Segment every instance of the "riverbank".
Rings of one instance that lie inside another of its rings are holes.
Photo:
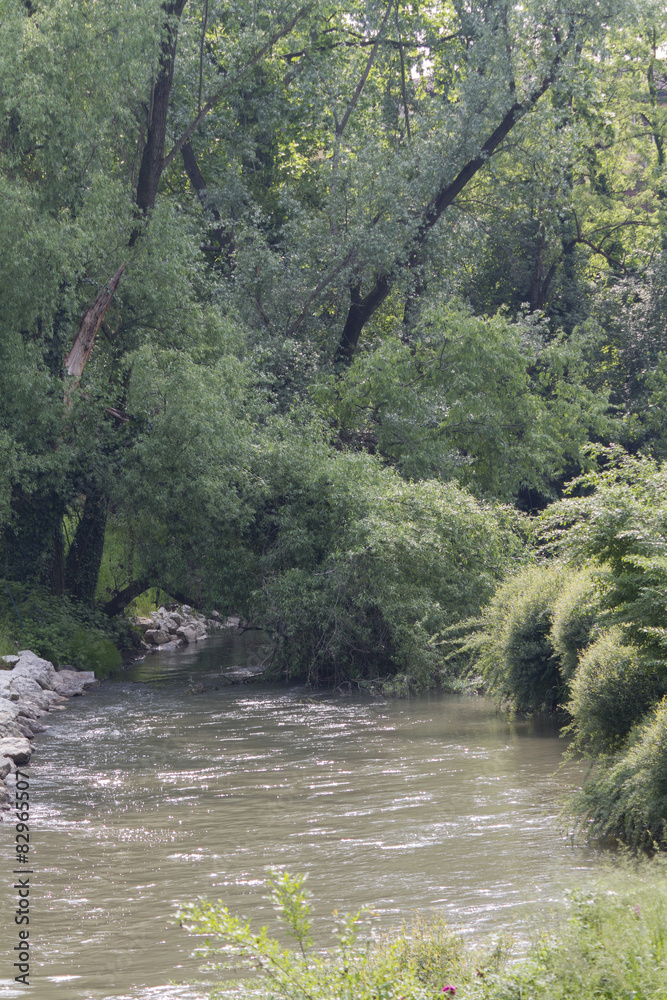
[[[148,617],[135,617],[131,623],[142,631],[141,647],[148,652],[153,652],[158,650],[167,651],[207,639],[210,633],[238,628],[240,619],[236,617],[223,618],[217,610],[212,611],[211,617],[207,618],[186,604],[171,604],[161,606]]]
[[[19,766],[28,764],[32,755],[32,739],[47,729],[39,720],[49,712],[61,710],[70,698],[83,695],[87,687],[98,684],[93,671],[80,671],[65,667],[57,670],[51,662],[41,658],[30,650],[21,650],[17,654],[0,657],[0,783],[0,810],[8,809],[11,796],[5,780]]]

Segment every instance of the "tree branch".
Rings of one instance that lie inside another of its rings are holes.
[[[290,32],[294,27],[309,11],[312,5],[308,5],[299,10],[292,19],[271,37],[245,64],[243,68],[234,76],[225,81],[225,86],[220,88],[206,103],[201,109],[193,121],[177,141],[162,162],[163,171],[169,167],[184,145],[191,139],[199,125],[218,102],[227,88],[237,82],[264,57],[279,40]]]
[[[456,198],[498,148],[517,122],[531,111],[556,78],[564,57],[569,50],[574,39],[574,27],[572,23],[566,39],[563,43],[556,34],[558,49],[552,60],[549,71],[543,78],[540,84],[521,101],[514,100],[499,123],[482,145],[477,155],[465,163],[453,180],[443,184],[422,212],[420,222],[411,240],[412,245],[407,257],[407,268],[411,269],[419,264],[421,251],[428,234]],[[402,254],[395,258],[392,271],[379,275],[369,293],[362,299],[359,293],[351,296],[351,304],[339,342],[335,360],[337,364],[348,365],[351,361],[363,327],[382,304],[394,285],[401,267]]]

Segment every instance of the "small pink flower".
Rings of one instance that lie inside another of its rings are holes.
[[[447,985],[442,988],[442,992],[446,994],[452,995],[452,996],[456,994],[456,989],[453,985]]]

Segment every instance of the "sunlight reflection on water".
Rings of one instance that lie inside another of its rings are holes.
[[[197,963],[189,956],[194,943],[172,922],[177,905],[199,896],[222,899],[234,910],[267,921],[272,912],[262,893],[268,865],[307,873],[318,916],[369,906],[385,927],[416,910],[436,909],[469,933],[532,925],[562,902],[567,889],[592,877],[598,860],[593,851],[571,846],[556,830],[557,799],[578,769],[559,769],[564,745],[551,724],[508,723],[483,699],[431,697],[391,703],[273,687],[224,686],[219,673],[244,654],[238,642],[215,640],[179,661],[177,654],[160,655],[133,669],[134,681],[107,682],[83,699],[74,699],[39,738],[31,769],[35,882],[35,982],[48,983],[48,995],[65,1000],[174,1000],[206,997],[204,988],[180,986],[199,978]],[[20,995],[7,980],[2,980],[0,998]],[[203,694],[188,694],[191,674],[204,686]],[[0,893],[7,913],[12,897],[5,880]]]

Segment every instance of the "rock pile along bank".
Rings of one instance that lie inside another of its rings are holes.
[[[24,650],[15,655],[0,657],[0,691],[0,809],[8,809],[11,796],[4,780],[19,767],[28,763],[32,754],[31,740],[37,734],[45,731],[45,726],[38,720],[48,712],[60,708],[72,697],[82,695],[86,687],[99,683],[92,671],[79,671],[66,667],[56,670],[52,663],[39,657],[30,650]]]
[[[192,643],[208,638],[209,631],[223,629],[232,629],[238,627],[239,619],[235,617],[223,619],[217,610],[212,612],[211,618],[207,618],[193,610],[189,605],[175,605],[162,606],[148,618],[137,617],[133,621],[143,632],[142,647],[149,652],[158,648],[164,650],[176,648],[185,643]]]

